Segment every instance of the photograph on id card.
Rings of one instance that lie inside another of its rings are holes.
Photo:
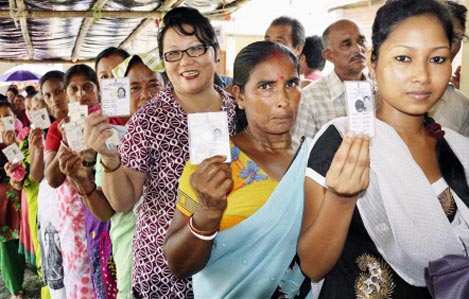
[[[347,111],[349,126],[349,131],[355,134],[362,134],[373,138],[375,131],[375,108],[374,97],[370,83],[366,81],[344,81],[346,93]]]
[[[16,143],[13,143],[2,150],[9,162],[13,164],[23,161],[24,157],[23,153],[21,151]]]
[[[190,160],[192,164],[199,164],[206,159],[218,155],[222,155],[226,157],[226,162],[231,162],[231,154],[229,140],[228,119],[226,111],[218,112],[194,113],[188,114],[188,120],[189,142]]]
[[[103,115],[110,116],[108,117],[126,116],[130,115],[130,87],[129,78],[118,78],[114,79],[104,79],[100,82],[101,94],[101,106]]]
[[[30,112],[32,127],[36,128],[45,129],[49,128],[51,124],[49,115],[46,108],[41,108],[43,109],[35,110]]]

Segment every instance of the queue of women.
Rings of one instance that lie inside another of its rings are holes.
[[[18,250],[30,242],[31,255],[47,285],[41,293],[44,298],[465,298],[469,295],[468,261],[469,231],[469,189],[466,173],[469,168],[469,140],[451,129],[441,128],[426,114],[444,93],[451,76],[451,43],[454,34],[450,16],[445,6],[435,0],[395,0],[386,2],[378,11],[373,25],[372,44],[368,65],[371,79],[376,87],[376,133],[373,138],[349,133],[347,117],[334,119],[320,130],[313,139],[306,138],[298,149],[292,147],[291,133],[301,96],[298,57],[282,45],[268,41],[255,42],[242,49],[235,58],[233,80],[229,93],[215,83],[219,47],[212,25],[197,10],[185,7],[175,8],[166,14],[158,35],[159,55],[164,62],[164,81],[143,55],[130,55],[121,49],[109,48],[97,56],[95,70],[85,65],[74,65],[65,74],[55,71],[47,73],[40,81],[40,93],[27,104],[27,113],[47,106],[54,120],[43,139],[42,129],[31,129],[20,139],[20,132],[3,131],[3,146],[18,142],[25,153],[23,177],[18,178],[18,165],[6,162],[0,193],[14,205],[2,205],[13,220],[9,229],[1,232],[0,262],[2,277],[12,296],[21,298],[25,258]],[[226,111],[230,135],[231,163],[223,156],[213,156],[196,165],[189,163],[188,113]],[[109,119],[100,112],[100,80],[117,76],[129,77],[131,89],[131,117]],[[85,127],[86,150],[79,152],[70,150],[62,126],[68,122],[68,105],[75,101],[90,108]],[[117,149],[107,148],[106,141],[117,127],[122,142]],[[8,102],[0,102],[0,117],[15,115]],[[435,265],[443,267],[447,274],[434,281]]]

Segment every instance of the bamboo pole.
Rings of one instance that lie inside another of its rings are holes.
[[[34,55],[34,51],[32,41],[29,32],[27,24],[27,18],[23,17],[19,18],[20,26],[23,38],[26,44],[27,54],[29,59],[33,59]],[[27,9],[23,0],[16,0],[17,9],[20,11]]]
[[[132,31],[127,38],[122,41],[118,47],[121,48],[127,48],[137,37],[140,33],[144,31],[146,27],[151,25],[152,24],[154,25],[156,18],[148,18],[143,21]],[[181,5],[185,0],[167,0],[156,10],[163,11],[167,11],[173,8],[174,7]]]
[[[64,18],[82,18],[87,17],[94,18],[92,17],[113,18],[122,19],[158,17],[161,15],[161,11],[101,11],[97,13],[93,11],[63,11],[41,10],[22,10],[24,11],[19,11],[14,15],[18,18],[22,17],[36,19]],[[0,18],[11,18],[10,10],[0,10]]]
[[[28,53],[28,59],[4,59],[0,58],[0,62],[17,63],[90,63],[92,59],[79,60],[79,54],[87,34],[95,19],[102,18],[110,18],[123,19],[140,18],[144,19],[134,30],[129,36],[120,43],[119,47],[127,47],[143,30],[157,19],[161,18],[162,14],[174,7],[181,5],[186,0],[167,0],[159,7],[153,11],[101,11],[107,0],[97,0],[92,10],[86,11],[57,11],[35,10],[27,10],[23,0],[9,0],[10,6],[10,10],[0,10],[0,18],[12,18],[15,20],[20,20],[22,34],[26,44]],[[34,49],[27,25],[27,18],[39,19],[62,18],[86,18],[83,22],[72,52],[71,60],[61,59],[49,59],[37,61],[33,59]],[[222,8],[206,14],[209,19],[224,19],[236,10],[244,2],[250,0],[238,0],[222,6]]]
[[[98,13],[93,11],[63,11],[41,10],[27,10],[19,11],[14,15],[18,18],[24,17],[25,18],[39,19],[62,18],[91,18],[96,17],[105,18],[128,19],[141,18],[145,19],[150,17],[155,19],[160,18],[163,11],[159,9],[152,11],[109,11],[103,10]],[[225,16],[228,12],[230,13],[238,7],[238,3],[242,3],[248,0],[235,1],[236,4],[226,5],[224,9],[217,10],[206,14],[207,17],[212,18],[217,18],[221,16]],[[12,17],[9,10],[0,10],[0,18],[10,18]]]
[[[27,19],[23,17],[21,17],[17,18],[17,13],[18,11],[22,11],[26,8],[23,0],[9,0],[9,7],[10,17],[13,17],[16,26],[18,27],[18,20],[22,36],[26,45],[26,48],[28,59],[32,59],[33,57],[34,52],[33,51],[33,47],[30,35],[28,30],[27,23]]]
[[[71,58],[72,61],[77,61],[83,44],[87,35],[95,20],[95,18],[87,17],[88,18],[84,18],[77,37],[75,43],[72,53]],[[97,0],[94,4],[92,8],[92,11],[98,11],[102,10],[102,9],[108,0]]]

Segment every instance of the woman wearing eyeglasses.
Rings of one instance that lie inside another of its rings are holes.
[[[177,181],[189,156],[187,113],[218,111],[223,110],[228,112],[229,125],[233,133],[235,108],[232,98],[221,89],[214,85],[214,77],[219,48],[214,31],[208,20],[195,9],[184,7],[178,7],[165,14],[162,27],[158,35],[159,52],[160,58],[164,60],[165,68],[169,81],[167,88],[133,115],[127,124],[128,132],[124,137],[118,153],[107,149],[103,141],[111,135],[104,120],[92,123],[92,129],[99,140],[92,145],[93,149],[102,155],[102,164],[105,170],[103,178],[103,190],[113,209],[117,212],[129,211],[142,196],[141,203],[137,209],[137,221],[133,247],[134,260],[133,273],[133,290],[136,298],[193,298],[190,280],[177,279],[167,267],[162,248],[167,230],[175,210],[177,187]]]

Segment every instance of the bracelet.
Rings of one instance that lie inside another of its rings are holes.
[[[192,234],[197,238],[201,240],[207,241],[211,241],[212,240],[217,236],[218,232],[219,231],[216,231],[212,234],[211,235],[207,235],[201,234],[199,230],[195,229],[193,225],[193,217],[191,216],[189,220],[189,229]]]
[[[97,185],[94,183],[93,183],[94,185],[92,189],[90,189],[92,190],[84,194],[78,191],[79,194],[83,197],[88,197],[94,192],[97,190]]]
[[[121,166],[121,161],[119,157],[119,163],[114,169],[110,169],[107,165],[104,164],[102,159],[100,159],[100,164],[101,164],[103,168],[105,173],[110,173],[114,172],[120,168]]]

